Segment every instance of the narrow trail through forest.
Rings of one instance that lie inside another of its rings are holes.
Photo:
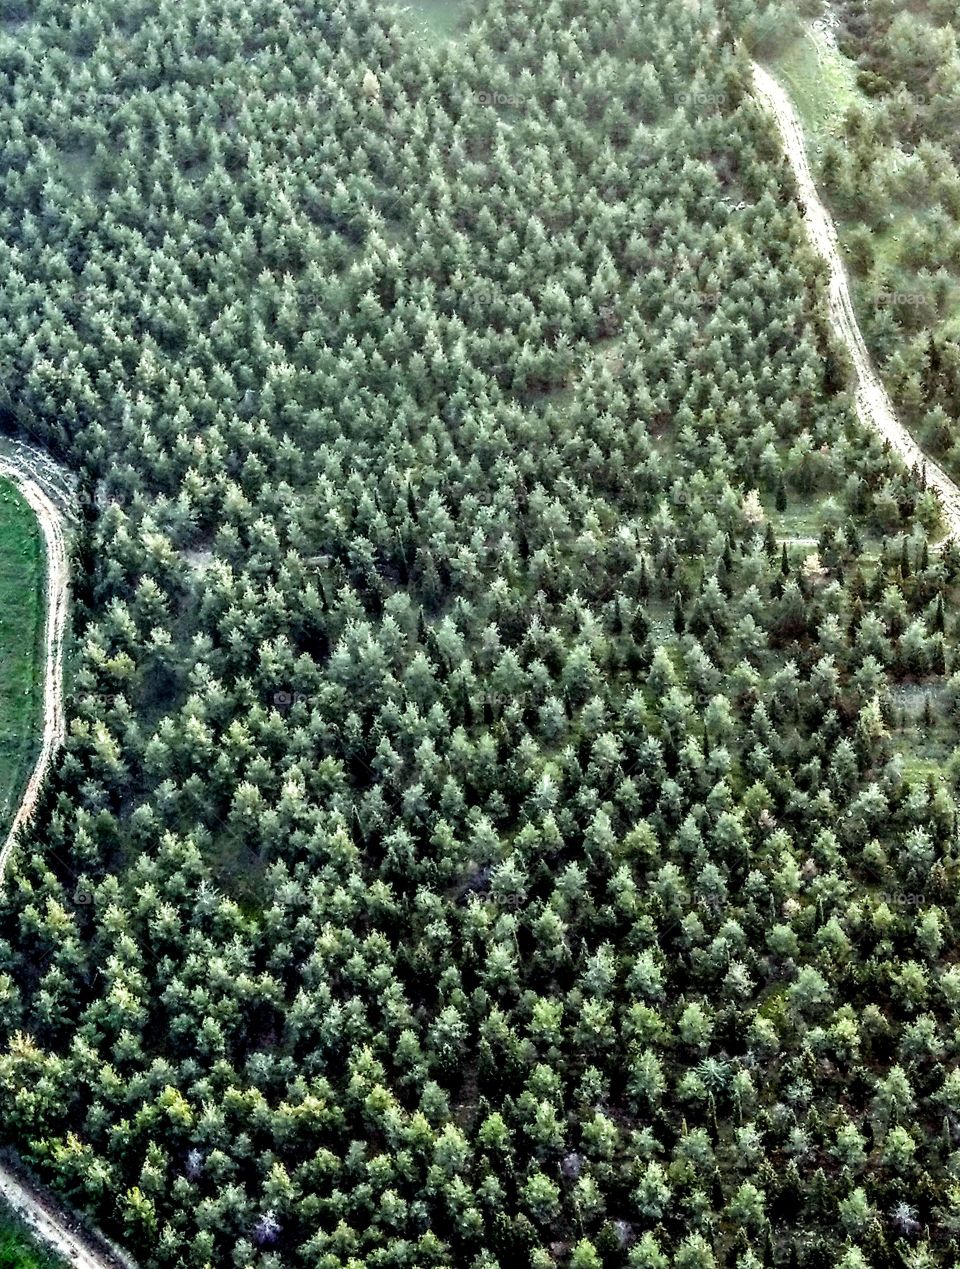
[[[833,219],[820,199],[809,165],[800,120],[786,92],[768,71],[754,62],[753,73],[757,96],[771,110],[779,129],[787,158],[794,172],[803,206],[804,219],[812,242],[829,268],[829,311],[835,330],[849,350],[857,377],[856,404],[861,421],[886,439],[907,465],[924,470],[928,487],[935,489],[939,495],[949,535],[960,539],[960,488],[940,466],[926,455],[897,416],[867,350],[853,307],[848,280]]]
[[[69,479],[48,456],[19,443],[5,442],[0,453],[0,475],[17,487],[37,517],[44,538],[46,554],[43,692],[42,702],[43,728],[39,753],[6,836],[0,848],[0,887],[18,834],[31,817],[49,767],[64,739],[63,684],[64,639],[67,626],[69,569],[65,527],[65,509],[73,495]],[[85,1232],[51,1195],[33,1185],[7,1163],[0,1159],[0,1194],[39,1240],[76,1269],[128,1269],[132,1262]]]

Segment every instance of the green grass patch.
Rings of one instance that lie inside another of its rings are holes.
[[[769,507],[764,508],[778,538],[819,538],[822,525],[822,517],[820,513],[821,502],[812,500],[795,500],[790,499],[785,509],[781,512]]]
[[[777,539],[786,541],[788,548],[815,550],[828,517],[825,513],[825,505],[832,500],[833,505],[843,507],[842,498],[835,491],[818,496],[798,496],[791,491],[787,507],[781,512],[773,509],[771,497],[765,498],[765,511]],[[861,546],[860,559],[867,560],[877,558],[885,536],[857,520]],[[834,518],[830,520],[835,526],[842,529],[843,525],[849,518],[845,512],[841,515],[839,526]]]
[[[890,732],[893,749],[902,757],[905,772],[910,775],[936,774],[942,780],[944,768],[956,744],[956,728],[946,703],[943,684],[940,679],[926,683],[897,685],[891,689],[891,701],[894,713]]]
[[[869,100],[858,86],[856,65],[814,28],[809,27],[771,62],[771,70],[788,90],[802,122],[808,148],[814,158],[818,156],[823,143],[829,136],[838,136],[847,110],[856,103],[869,109]]]
[[[38,521],[18,490],[6,480],[0,480],[0,831],[5,832],[38,749],[41,720],[42,696],[45,549]]]
[[[66,1269],[67,1262],[43,1248],[31,1234],[25,1225],[9,1207],[3,1204],[0,1208],[0,1269]]]
[[[94,152],[79,149],[71,150],[62,149],[57,153],[61,170],[66,181],[75,189],[88,191],[92,189],[94,173]]]
[[[404,7],[405,14],[410,23],[435,40],[453,40],[467,28],[477,7],[477,0],[416,0],[413,4]]]

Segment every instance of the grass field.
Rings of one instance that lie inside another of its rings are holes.
[[[66,1269],[67,1262],[43,1249],[30,1234],[26,1227],[12,1211],[4,1205],[0,1207],[0,1269]]]
[[[411,5],[401,5],[409,21],[428,35],[434,38],[452,39],[468,24],[474,7],[474,0],[416,0]]]
[[[38,748],[41,713],[44,545],[35,516],[14,486],[0,479],[0,834],[4,833]]]
[[[771,63],[771,69],[787,89],[802,121],[808,148],[813,158],[818,158],[824,141],[830,136],[839,137],[843,119],[848,109],[856,103],[869,109],[869,101],[856,84],[856,65],[843,54],[816,29],[809,27]]]

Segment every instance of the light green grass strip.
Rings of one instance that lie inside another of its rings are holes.
[[[45,553],[41,531],[34,514],[16,488],[0,478],[0,835],[5,832],[38,750],[41,724],[42,646],[44,612],[43,595]]]
[[[855,63],[845,56],[817,29],[808,26],[803,34],[791,43],[771,64],[771,68],[787,89],[800,116],[808,148],[818,155],[825,139],[840,134],[842,122],[849,108],[857,103],[869,111],[870,101],[857,85],[857,69]]]
[[[4,1204],[0,1204],[0,1269],[67,1269],[67,1262],[46,1249],[41,1247],[18,1216]]]

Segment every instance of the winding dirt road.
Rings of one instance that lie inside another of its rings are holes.
[[[4,441],[0,450],[0,475],[16,485],[37,517],[45,542],[46,566],[43,692],[43,728],[40,751],[0,852],[0,887],[19,831],[31,818],[47,772],[64,739],[63,686],[64,639],[67,626],[69,574],[65,522],[73,491],[68,478],[47,455],[17,442]],[[104,1240],[90,1234],[49,1194],[35,1186],[7,1163],[0,1159],[0,1197],[7,1202],[39,1240],[76,1269],[130,1269],[133,1263]]]
[[[811,241],[827,265],[829,280],[829,312],[835,330],[850,352],[857,378],[856,403],[860,420],[881,435],[909,467],[916,466],[925,472],[927,486],[938,492],[949,534],[960,539],[960,488],[939,465],[926,455],[896,415],[889,397],[872,363],[853,309],[848,280],[834,223],[820,198],[809,167],[800,121],[787,93],[768,71],[754,62],[753,71],[756,95],[771,111],[779,128],[786,156],[793,169],[804,208],[804,218]]]

